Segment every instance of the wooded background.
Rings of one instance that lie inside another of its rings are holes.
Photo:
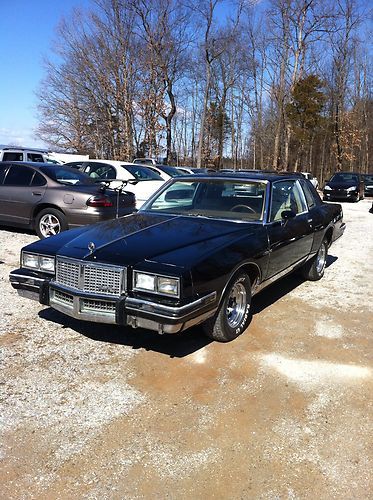
[[[225,0],[95,0],[90,11],[75,11],[69,19],[62,20],[58,29],[53,58],[46,62],[46,76],[39,89],[39,124],[36,135],[56,150],[88,154],[92,157],[131,160],[135,157],[151,156],[178,165],[310,171],[322,181],[337,169],[372,172],[373,112],[372,87],[372,13],[368,3],[355,0],[282,0],[229,2]]]

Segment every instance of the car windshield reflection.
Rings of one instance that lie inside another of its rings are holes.
[[[260,181],[238,181],[222,179],[202,179],[200,180],[178,180],[169,185],[154,199],[145,204],[141,211],[146,211],[171,214],[243,221],[263,221],[266,182]]]

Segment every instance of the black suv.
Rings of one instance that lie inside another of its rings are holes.
[[[364,198],[364,182],[360,173],[350,172],[337,172],[332,176],[330,180],[326,182],[323,191],[323,198],[326,202],[334,199],[339,200],[350,200],[358,202],[359,200]]]

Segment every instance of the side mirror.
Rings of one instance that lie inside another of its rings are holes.
[[[281,212],[281,217],[284,224],[286,224],[287,221],[294,218],[296,215],[296,213],[292,210],[285,210]]]

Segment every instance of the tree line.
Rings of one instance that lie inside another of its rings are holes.
[[[130,160],[137,156],[162,158],[168,164],[238,168],[312,171],[321,181],[336,170],[372,171],[373,114],[370,27],[371,14],[359,0],[271,0],[264,2],[237,0],[94,0],[90,11],[75,10],[70,17],[62,20],[58,28],[53,57],[46,62],[46,74],[38,92],[39,124],[36,135],[54,149],[91,155],[91,157]]]

